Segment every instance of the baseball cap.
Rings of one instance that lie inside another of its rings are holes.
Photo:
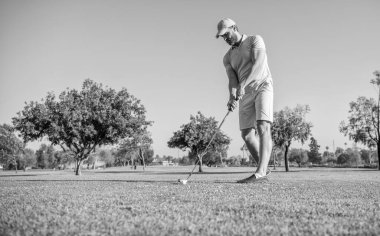
[[[216,38],[217,38],[222,35],[226,33],[227,29],[232,26],[236,25],[236,23],[231,19],[227,18],[220,20],[217,26],[217,31]]]

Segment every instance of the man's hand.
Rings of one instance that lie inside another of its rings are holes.
[[[243,96],[245,91],[244,90],[243,86],[240,84],[239,84],[238,88],[237,86],[236,95],[237,99],[235,100],[240,100]]]
[[[233,111],[237,106],[237,101],[239,100],[235,99],[237,98],[231,97],[227,104],[228,109],[229,111]]]

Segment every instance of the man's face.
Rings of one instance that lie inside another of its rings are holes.
[[[237,42],[237,37],[233,29],[231,28],[229,28],[225,34],[221,35],[221,36],[226,42],[227,43],[232,46],[233,45]]]

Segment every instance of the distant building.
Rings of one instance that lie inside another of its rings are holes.
[[[171,162],[173,161],[162,161],[162,165],[165,166],[175,166],[178,164]]]

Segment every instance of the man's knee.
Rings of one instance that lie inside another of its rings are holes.
[[[260,137],[265,135],[269,135],[270,137],[271,133],[271,123],[267,121],[263,120],[259,120],[258,122],[257,120],[257,128],[258,134]]]
[[[247,128],[249,129],[245,129],[241,130],[241,135],[242,139],[246,142],[249,142],[251,139],[252,141],[252,139],[255,134],[255,132],[253,128]]]

